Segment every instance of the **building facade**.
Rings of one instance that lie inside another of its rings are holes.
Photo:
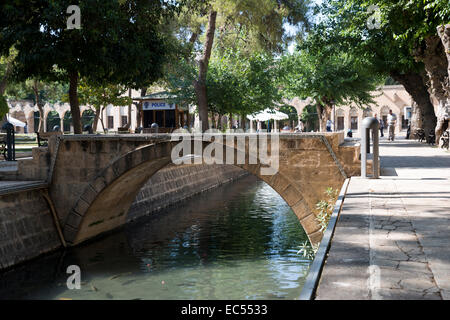
[[[337,131],[345,130],[346,131],[350,129],[355,132],[359,132],[361,122],[366,117],[374,116],[376,114],[378,118],[382,118],[385,122],[390,109],[397,117],[396,132],[407,129],[410,116],[411,109],[413,102],[411,97],[402,85],[390,85],[388,86],[383,86],[380,90],[373,93],[375,104],[368,106],[364,109],[360,108],[355,105],[341,106],[337,106],[331,116],[333,127]],[[295,98],[287,103],[295,107],[300,116],[305,107],[314,102],[309,99],[303,100]],[[437,105],[435,102],[435,110],[437,113]]]

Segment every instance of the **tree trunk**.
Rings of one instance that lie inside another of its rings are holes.
[[[447,98],[450,98],[450,24],[446,24],[448,25],[442,25],[437,28],[439,37],[440,37],[442,44],[443,45],[447,60],[447,80],[445,84],[445,89],[447,93]]]
[[[233,127],[233,116],[231,112],[229,115],[229,129],[232,129]]]
[[[136,121],[136,128],[142,127],[142,119],[141,115],[142,107],[142,102],[140,102],[137,104]],[[148,88],[143,88],[142,87],[140,96],[143,97],[146,95],[147,89]]]
[[[211,123],[211,127],[214,128],[216,128],[215,121],[216,121],[215,117],[215,113],[214,112],[210,112]]]
[[[103,118],[104,112],[106,106],[102,106],[104,107],[101,107],[100,116],[100,121],[102,125],[103,132],[106,133],[104,122]]]
[[[43,107],[39,97],[39,87],[38,80],[33,80],[33,84],[32,88],[35,96],[36,104],[38,108],[40,116],[39,121],[38,129],[37,132],[41,133],[45,132],[44,123],[44,116],[45,118]]]
[[[201,128],[203,132],[209,128],[208,117],[208,103],[207,98],[206,77],[214,39],[214,35],[216,26],[217,11],[211,10],[209,15],[208,28],[206,33],[206,37],[203,55],[199,62],[199,74],[198,79],[194,81],[194,86],[197,98],[198,110],[201,123]]]
[[[241,129],[245,130],[246,117],[243,113],[241,116],[240,127]]]
[[[445,106],[445,102],[447,98],[447,93],[445,89],[447,78],[447,73],[448,63],[442,42],[438,35],[433,35],[426,38],[424,42],[424,45],[416,49],[414,53],[416,60],[423,62],[429,79],[429,85],[430,93],[433,94],[439,103],[439,109],[438,114],[442,113],[442,106]],[[443,119],[438,119],[437,124],[435,128],[436,142],[438,142],[442,133],[442,129]],[[429,133],[425,130],[427,135]]]
[[[124,127],[125,129],[129,129],[131,125],[131,114],[132,108],[132,104],[131,102],[128,106],[128,110],[127,123]],[[131,95],[132,91],[130,87],[128,94],[128,95],[131,100]]]
[[[93,132],[95,133],[97,130],[98,126],[98,122],[100,118],[100,115],[102,111],[102,107],[100,106],[97,108],[95,108],[95,113],[93,125]]]
[[[326,132],[326,125],[328,118],[330,120],[332,107],[322,105],[319,103],[317,103],[316,106],[319,122],[319,131],[322,132]]]
[[[415,101],[413,101],[412,106],[411,119],[410,126],[411,124],[410,130],[410,134],[409,138],[412,139],[417,139],[416,133],[415,135],[416,129],[423,128],[423,117],[420,109]]]
[[[436,126],[436,116],[434,111],[434,107],[431,101],[430,95],[428,91],[424,79],[428,76],[425,74],[421,75],[421,74],[413,72],[402,74],[394,72],[391,72],[391,77],[398,82],[402,84],[407,92],[411,95],[412,99],[416,102],[417,106],[420,111],[422,117],[421,121],[427,137],[431,129],[434,129]],[[412,128],[410,133],[413,133]]]
[[[4,94],[8,80],[9,77],[12,72],[12,62],[8,62],[7,66],[6,67],[5,73],[0,83],[0,96]]]
[[[79,80],[77,72],[73,72],[69,74],[70,85],[69,86],[69,99],[72,118],[74,130],[75,135],[76,134],[82,134],[81,118],[79,105],[78,92],[77,93],[78,87],[78,80]]]
[[[446,79],[444,84],[444,88],[447,100],[447,103],[443,103],[439,105],[438,118],[438,123],[436,133],[436,144],[439,145],[440,139],[444,129],[448,126],[448,121],[450,105],[450,24],[445,25],[437,27],[439,37],[440,37],[442,45],[443,46],[447,61],[447,72]]]

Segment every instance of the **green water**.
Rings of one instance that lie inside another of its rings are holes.
[[[161,212],[155,216],[142,218],[107,236],[70,250],[45,256],[6,273],[0,275],[0,299],[14,299],[294,299],[299,297],[311,261],[297,254],[299,246],[308,239],[295,215],[281,197],[266,184],[250,176],[238,181],[199,195]],[[65,284],[69,275],[65,272],[69,265],[78,265],[81,270],[81,290],[69,290]]]

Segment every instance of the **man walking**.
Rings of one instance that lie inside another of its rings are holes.
[[[377,116],[377,114],[374,115],[374,116],[379,122],[380,137],[384,137],[384,131],[383,133],[384,127],[384,122],[382,118],[379,119]]]
[[[387,117],[388,131],[389,137],[388,135],[388,140],[393,141],[394,141],[395,135],[395,126],[397,119],[396,115],[392,113],[392,110],[389,110],[389,113]]]

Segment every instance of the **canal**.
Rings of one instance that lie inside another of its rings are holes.
[[[297,253],[307,237],[296,216],[282,198],[268,185],[252,176],[248,176],[237,181],[203,193],[153,215],[139,219],[108,235],[77,247],[47,255],[0,274],[0,299],[295,299],[299,297],[311,261]],[[67,288],[66,281],[69,276],[66,272],[69,265],[78,265],[81,271],[81,290],[71,290]]]

